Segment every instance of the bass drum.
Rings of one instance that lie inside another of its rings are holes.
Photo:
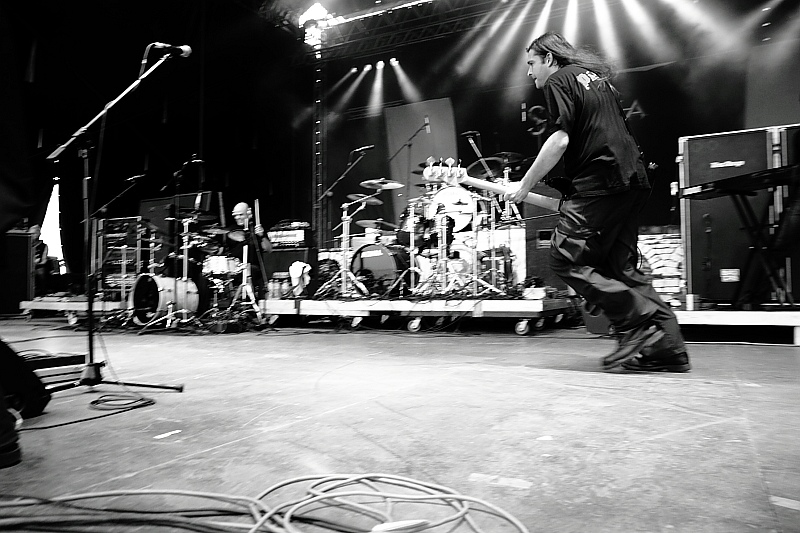
[[[409,253],[403,246],[386,246],[378,244],[370,244],[361,247],[355,253],[351,262],[351,271],[364,286],[368,289],[369,293],[384,296],[400,296],[408,294],[413,287],[419,282],[419,276],[415,273],[407,270],[409,266]],[[404,276],[403,282],[398,282],[399,277]]]
[[[441,189],[434,194],[426,209],[426,218],[430,221],[429,223],[432,228],[436,228],[436,215],[443,212],[454,221],[453,232],[459,232],[465,229],[471,223],[473,212],[473,200],[469,192],[465,189],[459,186],[449,186]]]
[[[129,307],[132,311],[132,319],[135,324],[142,326],[166,316],[170,302],[174,303],[174,311],[187,310],[192,315],[198,310],[199,298],[197,286],[194,281],[147,274],[142,274],[136,279],[129,297]]]

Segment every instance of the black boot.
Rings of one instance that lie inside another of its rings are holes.
[[[678,354],[667,354],[659,355],[658,353],[627,361],[621,364],[623,368],[630,371],[639,372],[672,372],[679,373],[691,371],[691,366],[687,352],[683,352]]]

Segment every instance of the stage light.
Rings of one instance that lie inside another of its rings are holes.
[[[399,61],[395,58],[394,57],[389,60],[389,64],[392,66],[396,66],[399,65]]]
[[[384,83],[384,72],[382,68],[380,69],[376,69],[376,75],[374,76],[373,85],[371,89],[367,110],[368,115],[373,116],[379,115],[383,107],[384,101],[383,87]]]
[[[373,67],[372,66],[371,64],[365,64],[362,70],[363,72],[367,72],[371,71]]]
[[[357,67],[353,67],[350,69],[350,73],[356,73],[358,71]]]
[[[640,36],[647,44],[650,52],[660,61],[679,58],[680,54],[675,47],[673,43],[668,40],[651,15],[644,9],[639,0],[622,0],[622,4],[634,27]]]
[[[418,102],[422,100],[421,92],[410,79],[403,69],[399,62],[393,58],[394,64],[390,59],[390,64],[397,77],[399,87],[406,101],[411,102]]]
[[[305,28],[307,22],[315,21],[314,22],[325,20],[329,17],[329,12],[318,2],[314,4],[299,17],[298,22],[299,26]]]
[[[375,66],[376,69],[381,70],[383,69],[385,65],[384,61],[381,60],[377,62]]]
[[[579,20],[578,13],[578,0],[569,0],[566,10],[564,21],[563,35],[569,42],[574,43],[578,37],[578,24]]]
[[[609,7],[605,0],[593,0],[595,15],[598,27],[599,36],[601,44],[607,56],[612,59],[617,60],[622,60],[622,54],[615,31],[613,21]]]

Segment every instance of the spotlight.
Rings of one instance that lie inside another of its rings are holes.
[[[372,65],[370,64],[366,64],[365,66],[364,64],[363,71],[366,72],[371,71],[372,69]]]
[[[389,60],[389,64],[392,66],[396,66],[399,65],[399,62],[396,57],[395,59],[394,57]]]
[[[351,73],[355,73],[359,70],[355,67],[352,67],[350,71]]]
[[[383,69],[385,65],[384,61],[381,60],[376,63],[375,67],[379,70]]]

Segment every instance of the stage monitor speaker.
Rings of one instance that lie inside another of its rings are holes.
[[[0,314],[16,314],[20,312],[19,302],[32,300],[35,294],[35,281],[33,239],[33,235],[25,231],[17,231],[13,230],[6,233],[5,256],[0,262],[0,280]]]
[[[40,415],[49,401],[51,396],[40,379],[36,374],[32,365],[18,354],[0,339],[0,388],[7,397],[7,405],[19,411],[22,417],[27,419]]]
[[[262,255],[266,274],[265,279],[269,280],[274,277],[275,273],[288,273],[291,265],[295,262],[300,262],[308,264],[311,268],[310,275],[311,280],[307,288],[307,294],[312,295],[316,291],[318,275],[318,250],[315,248],[301,248],[275,248],[270,252],[266,252]]]
[[[707,200],[681,199],[681,227],[684,249],[687,292],[709,302],[736,304],[733,300],[742,279],[750,250],[750,239],[730,197],[721,197]],[[780,164],[778,135],[774,127],[679,138],[679,186],[684,188],[707,183],[726,178],[772,168]],[[772,208],[772,192],[764,188],[748,200],[758,218],[768,210]]]

